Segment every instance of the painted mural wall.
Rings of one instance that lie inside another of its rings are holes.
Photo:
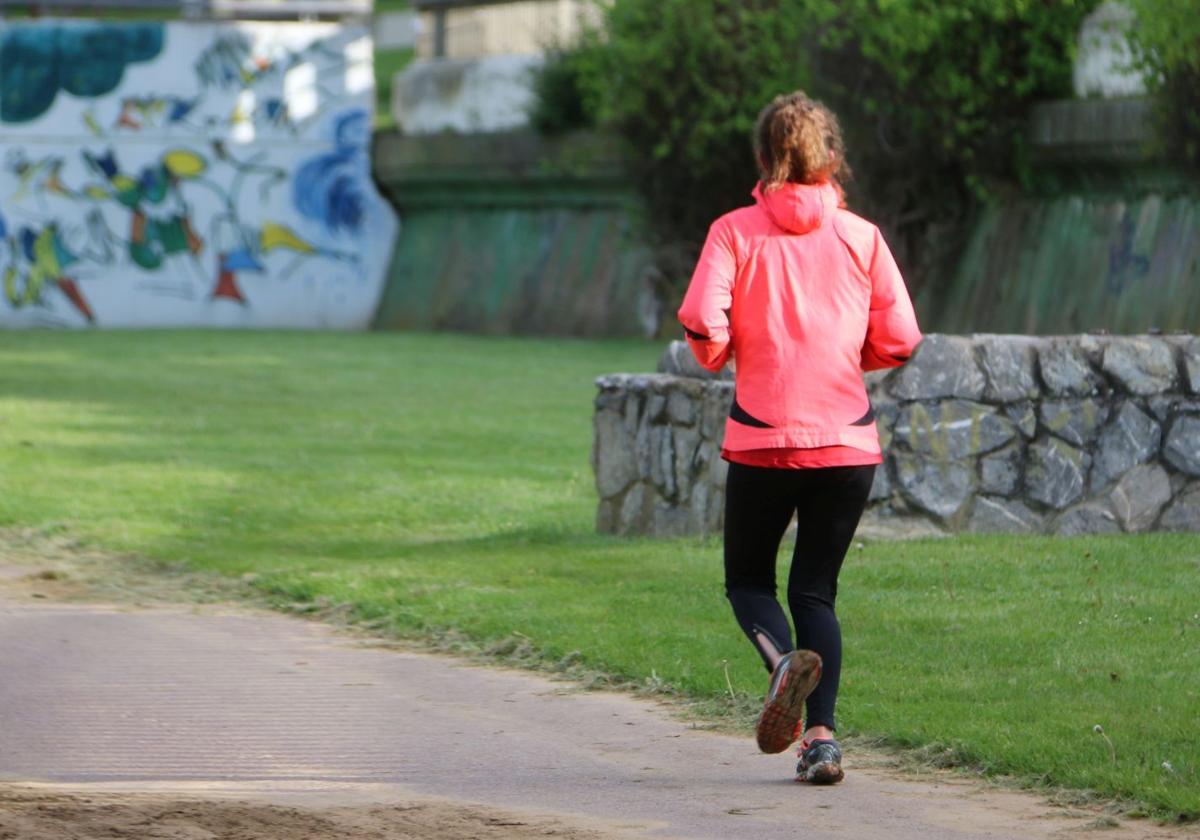
[[[373,185],[370,167],[371,120],[374,106],[372,45],[365,27],[315,23],[112,23],[76,20],[0,23],[0,326],[201,326],[367,328],[375,311],[399,223]]]

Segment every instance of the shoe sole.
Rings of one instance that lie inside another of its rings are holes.
[[[775,689],[774,696],[768,698],[756,725],[756,740],[761,751],[770,754],[783,752],[797,739],[803,714],[804,702],[818,683],[821,675],[821,657],[813,651],[801,650],[792,653],[788,658],[786,671],[782,674],[780,683]]]
[[[806,782],[817,785],[831,785],[842,781],[844,777],[844,772],[839,764],[835,762],[823,762],[810,767],[801,775],[797,776],[797,781]]]

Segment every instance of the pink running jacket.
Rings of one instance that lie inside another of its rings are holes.
[[[753,190],[756,204],[730,212],[713,223],[678,316],[696,359],[706,369],[717,372],[731,357],[736,361],[734,402],[726,426],[724,447],[729,450],[847,446],[879,454],[877,429],[862,377],[862,371],[902,365],[922,339],[909,295],[891,253],[876,226],[839,206],[840,194],[831,182],[815,185],[786,184],[765,194],[761,184]]]

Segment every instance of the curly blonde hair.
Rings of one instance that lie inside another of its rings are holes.
[[[851,175],[845,161],[844,146],[840,126],[834,113],[820,102],[811,99],[800,90],[789,94],[777,96],[758,115],[754,135],[754,147],[761,178],[766,189],[776,188],[786,183],[812,184],[827,181],[840,182]]]

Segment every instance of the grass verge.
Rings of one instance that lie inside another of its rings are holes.
[[[651,369],[660,346],[641,342],[525,340],[438,335],[187,332],[0,333],[0,526],[63,530],[97,546],[250,580],[258,592],[293,609],[336,607],[354,620],[402,637],[456,639],[496,655],[572,667],[674,691],[747,723],[765,678],[721,599],[719,541],[615,539],[593,534],[594,495],[588,457],[593,377],[603,372]],[[1200,744],[1194,736],[1200,686],[1200,540],[1188,536],[1150,535],[1084,539],[973,537],[903,543],[864,542],[848,557],[838,604],[848,648],[839,713],[846,732],[924,751],[939,762],[1137,801],[1159,817],[1193,819],[1200,815]]]

